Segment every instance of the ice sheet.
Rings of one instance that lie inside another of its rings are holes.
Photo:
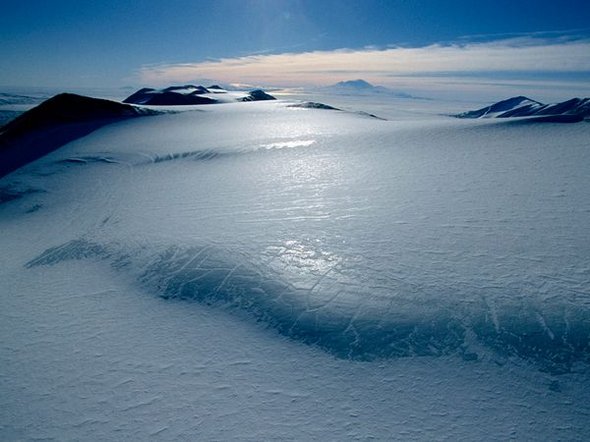
[[[0,204],[2,313],[4,432],[9,438],[100,436],[224,439],[243,436],[250,439],[327,437],[367,439],[456,437],[470,439],[494,435],[494,439],[541,437],[572,439],[588,434],[588,370],[590,235],[588,124],[527,126],[436,118],[384,121],[348,112],[294,108],[279,102],[223,104],[202,110],[108,125],[1,180],[0,187],[13,197]],[[40,415],[33,428],[26,424]]]

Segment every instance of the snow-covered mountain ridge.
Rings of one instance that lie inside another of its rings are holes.
[[[516,96],[493,104],[477,110],[465,112],[455,116],[459,118],[499,118],[522,117],[538,117],[534,121],[575,122],[582,121],[590,116],[590,98],[573,98],[563,102],[552,104],[545,104],[528,98],[523,96]]]

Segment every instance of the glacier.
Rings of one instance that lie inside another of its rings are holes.
[[[590,434],[589,408],[590,316],[590,281],[589,124],[516,125],[496,120],[460,120],[439,115],[432,102],[400,100],[376,106],[378,118],[348,110],[371,110],[349,97],[326,100],[309,97],[303,102],[292,99],[186,107],[184,111],[121,121],[106,125],[0,179],[0,276],[2,349],[0,432],[4,439],[58,438],[107,440],[115,438],[195,439],[440,439],[586,439]]]

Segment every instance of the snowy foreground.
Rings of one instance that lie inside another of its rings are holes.
[[[424,101],[402,113],[381,107],[388,122],[359,113],[291,106],[294,102],[279,101],[194,106],[192,111],[138,118],[105,126],[0,180],[0,439],[5,440],[500,440],[590,440],[590,198],[590,124],[535,124],[488,120],[461,120],[435,115]]]

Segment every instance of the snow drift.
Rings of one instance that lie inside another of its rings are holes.
[[[398,301],[393,309],[390,299],[374,299],[361,287],[355,287],[344,302],[338,299],[356,283],[327,275],[314,284],[324,286],[328,278],[331,293],[316,294],[313,290],[293,287],[270,267],[252,262],[238,250],[221,250],[209,245],[190,248],[173,246],[160,250],[150,250],[150,245],[144,245],[141,250],[117,249],[116,245],[102,244],[79,239],[48,249],[27,264],[30,269],[40,265],[54,265],[68,260],[93,259],[106,260],[113,268],[129,272],[150,291],[166,299],[175,298],[194,301],[223,308],[240,314],[247,313],[275,328],[282,334],[309,344],[317,345],[338,357],[368,360],[396,357],[459,354],[468,359],[478,359],[476,343],[489,345],[503,357],[520,356],[539,364],[543,368],[558,372],[568,371],[577,362],[590,363],[590,314],[586,311],[570,312],[565,316],[554,311],[543,313],[532,305],[524,310],[510,306],[497,306],[491,311],[484,305],[455,311],[443,301],[430,306],[417,292],[413,300]],[[565,307],[559,302],[551,309],[560,311]]]

